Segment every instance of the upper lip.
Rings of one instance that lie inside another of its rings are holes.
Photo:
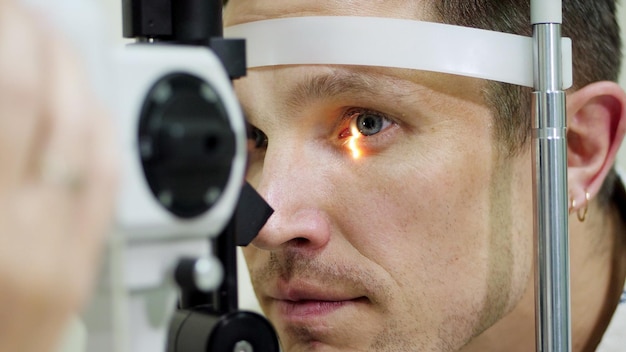
[[[364,296],[348,292],[341,289],[330,286],[323,286],[315,283],[304,281],[289,281],[280,280],[273,286],[269,295],[270,297],[277,300],[297,302],[302,301],[322,301],[335,302],[353,300]]]

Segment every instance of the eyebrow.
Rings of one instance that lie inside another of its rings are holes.
[[[294,107],[299,107],[316,100],[331,99],[342,95],[373,96],[380,95],[384,89],[385,85],[381,83],[390,81],[379,76],[363,72],[356,72],[345,70],[338,70],[331,73],[318,74],[312,75],[298,82],[289,94],[286,101],[289,106]]]

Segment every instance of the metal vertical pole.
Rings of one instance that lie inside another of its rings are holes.
[[[534,170],[533,183],[535,188],[534,199],[535,204],[536,268],[535,288],[536,296],[536,325],[537,351],[546,352],[571,352],[571,337],[569,273],[568,214],[566,116],[565,94],[562,81],[561,34],[562,13],[561,0],[531,0],[531,21],[533,26],[534,60],[534,94],[535,115],[533,121],[533,146]]]

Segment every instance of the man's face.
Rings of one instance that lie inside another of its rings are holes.
[[[249,143],[251,153],[248,179],[276,211],[252,244],[244,250],[255,290],[264,311],[277,329],[284,351],[455,351],[513,308],[525,289],[531,269],[532,230],[530,158],[527,153],[514,157],[504,157],[495,138],[493,117],[480,95],[485,83],[478,80],[434,73],[384,68],[321,65],[317,66],[284,66],[249,70],[247,77],[236,82],[236,90],[251,124],[256,128]],[[231,0],[225,12],[225,25],[277,17],[317,15],[373,15],[387,17],[425,19],[427,11],[416,1],[276,1]]]

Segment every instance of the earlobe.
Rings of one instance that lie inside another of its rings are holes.
[[[618,83],[605,81],[590,84],[567,96],[567,109],[568,169],[568,185],[570,196],[576,206],[571,210],[576,211],[587,204],[586,193],[592,198],[598,193],[607,174],[613,165],[626,130],[626,95]]]

